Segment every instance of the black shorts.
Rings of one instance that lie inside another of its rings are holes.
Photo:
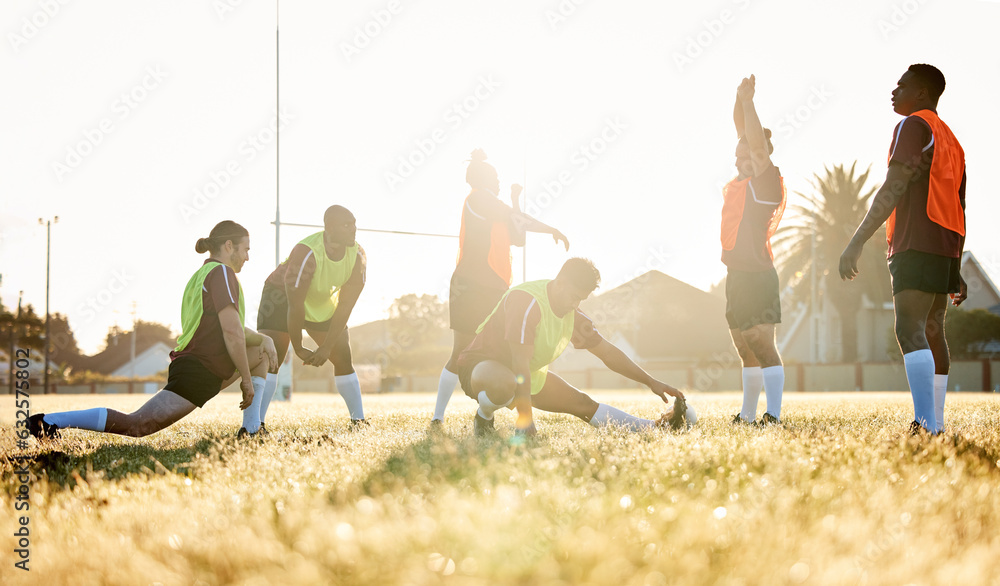
[[[498,277],[496,283],[485,285],[462,276],[455,273],[451,280],[449,296],[450,328],[455,331],[474,335],[477,328],[481,325],[494,309],[507,290],[503,282]]]
[[[959,258],[952,258],[910,249],[895,254],[888,259],[888,266],[891,278],[893,296],[904,290],[916,290],[931,293],[941,294],[960,293],[960,274],[961,262]]]
[[[743,331],[760,324],[781,324],[781,311],[777,271],[773,268],[767,271],[751,272],[728,270],[726,284],[726,318],[730,329]]]
[[[170,362],[168,369],[168,382],[163,388],[184,398],[199,407],[203,407],[206,402],[216,396],[221,390],[221,386],[224,380],[210,371],[196,358],[192,356],[181,356]]]
[[[257,319],[257,330],[260,331],[264,329],[288,333],[287,317],[288,313],[288,301],[284,288],[270,284],[265,282],[262,292]],[[325,331],[329,328],[330,320],[320,323],[307,321],[303,324],[306,329],[313,330]]]

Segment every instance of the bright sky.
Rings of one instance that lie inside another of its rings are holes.
[[[756,73],[758,112],[774,133],[774,156],[792,192],[809,190],[809,178],[827,165],[857,161],[881,181],[896,115],[888,102],[897,78],[915,61],[941,67],[949,83],[938,109],[966,148],[968,171],[968,245],[995,279],[1000,275],[1000,242],[994,234],[1000,202],[986,182],[1000,149],[984,97],[1000,95],[1000,54],[995,32],[1000,12],[997,0],[723,0],[691,2],[565,0],[329,2],[284,0],[280,9],[281,137],[281,220],[319,224],[326,206],[340,203],[353,211],[361,228],[457,234],[468,154],[481,146],[499,171],[505,200],[512,182],[524,183],[535,216],[565,232],[572,245],[568,255],[545,235],[528,237],[527,279],[550,278],[569,255],[591,257],[603,273],[605,291],[653,267],[705,290],[724,276],[717,239],[722,184],[734,174],[732,106],[741,77]],[[44,312],[46,232],[37,219],[60,216],[52,231],[51,310],[67,314],[84,352],[95,352],[113,323],[129,327],[133,300],[141,318],[179,326],[181,291],[203,259],[193,247],[221,219],[235,219],[251,231],[251,258],[240,275],[253,328],[261,285],[275,264],[275,2],[231,0],[157,2],[38,0],[5,0],[2,7],[0,162],[0,297],[9,308],[23,298]],[[456,239],[358,233],[369,259],[369,281],[350,324],[382,318],[393,299],[408,292],[446,295],[458,245]],[[311,229],[284,227],[280,243],[281,259]],[[514,249],[516,281],[522,273],[520,249]]]

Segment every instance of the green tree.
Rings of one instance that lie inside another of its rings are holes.
[[[848,170],[842,165],[826,168],[823,175],[815,174],[812,183],[815,190],[810,194],[795,193],[806,203],[788,206],[791,216],[777,232],[773,247],[779,268],[779,278],[782,288],[792,287],[792,300],[808,303],[811,298],[812,271],[816,271],[816,283],[825,285],[826,301],[831,303],[840,317],[843,361],[852,362],[857,359],[857,315],[863,305],[863,296],[878,305],[891,299],[891,288],[885,260],[887,248],[884,226],[869,241],[859,262],[860,274],[853,282],[843,282],[839,276],[838,266],[840,255],[867,212],[870,200],[879,186],[865,188],[871,168],[857,176],[855,162]],[[813,259],[813,237],[815,237],[815,263]]]

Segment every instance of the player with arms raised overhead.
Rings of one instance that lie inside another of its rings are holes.
[[[770,246],[770,239],[775,233],[785,205],[785,191],[782,176],[770,158],[773,148],[770,141],[770,131],[762,127],[754,106],[755,76],[743,79],[738,88],[734,119],[739,138],[735,153],[738,176],[725,186],[721,228],[722,260],[727,267],[726,292],[726,316],[732,338],[742,361],[743,406],[740,413],[734,417],[733,423],[754,423],[762,386],[766,395],[767,409],[759,423],[764,425],[779,423],[785,374],[775,341],[775,329],[781,318],[778,278]]]

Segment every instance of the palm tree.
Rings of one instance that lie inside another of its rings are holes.
[[[857,361],[857,316],[865,297],[878,306],[892,298],[886,260],[887,247],[884,225],[868,243],[859,262],[860,273],[853,283],[845,283],[840,279],[838,267],[840,255],[867,212],[870,200],[879,187],[864,188],[871,168],[855,176],[856,160],[848,171],[842,164],[825,169],[825,175],[814,174],[814,194],[795,193],[806,202],[790,206],[791,221],[778,230],[773,245],[779,268],[779,279],[783,289],[792,286],[792,298],[808,300],[811,296],[812,270],[817,271],[816,281],[824,284],[827,297],[840,316],[843,362]],[[815,235],[816,259],[813,263],[813,235]]]

